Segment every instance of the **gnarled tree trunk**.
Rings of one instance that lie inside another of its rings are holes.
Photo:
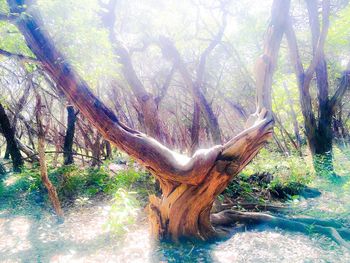
[[[263,109],[253,126],[241,133],[223,146],[217,146],[207,150],[200,150],[196,152],[192,158],[197,159],[200,163],[200,167],[193,172],[199,177],[191,184],[166,181],[162,180],[162,175],[157,175],[161,182],[161,186],[163,193],[162,197],[151,196],[149,208],[152,235],[157,238],[176,240],[180,238],[187,238],[205,240],[221,236],[212,226],[210,220],[210,214],[213,203],[218,195],[225,189],[233,177],[239,173],[250,161],[257,153],[272,133],[273,120],[269,112]]]
[[[131,129],[120,122],[113,112],[109,109],[92,93],[87,84],[71,67],[63,56],[55,47],[51,38],[45,32],[35,9],[30,8],[25,11],[30,15],[19,15],[15,23],[24,36],[28,46],[51,77],[68,98],[80,111],[99,131],[104,137],[117,147],[127,153],[148,169],[159,180],[163,195],[159,198],[151,195],[149,208],[152,231],[157,238],[168,238],[174,240],[185,238],[208,239],[218,235],[210,222],[210,211],[215,198],[225,189],[231,178],[247,165],[272,134],[273,120],[271,112],[271,82],[284,29],[283,29],[289,8],[289,0],[275,0],[273,5],[271,22],[266,35],[264,54],[258,61],[256,70],[258,107],[256,114],[250,117],[245,130],[225,144],[215,146],[208,150],[199,150],[191,157],[184,156],[172,151],[157,141],[140,132]],[[23,6],[18,6],[16,0],[8,0],[12,14],[24,11]]]

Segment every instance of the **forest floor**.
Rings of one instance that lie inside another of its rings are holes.
[[[124,235],[121,239],[107,231],[105,227],[109,208],[110,210],[111,200],[99,200],[83,206],[66,208],[64,223],[58,224],[52,214],[42,210],[33,214],[33,208],[19,214],[4,210],[0,211],[0,262],[144,262],[145,253],[150,250],[146,222],[145,220],[141,220]]]
[[[152,262],[350,262],[350,251],[338,245],[333,241],[323,236],[314,234],[310,230],[310,235],[289,232],[277,229],[271,229],[266,226],[262,225],[251,231],[237,233],[227,240],[209,244],[190,243],[174,244],[166,243],[156,244],[152,242],[148,232],[147,216],[143,208],[144,202],[137,210],[136,220],[126,224],[122,231],[115,232],[110,222],[116,199],[106,195],[97,195],[93,198],[77,198],[78,202],[64,205],[65,219],[64,223],[58,223],[48,205],[35,195],[29,195],[27,189],[16,186],[17,176],[10,173],[1,180],[0,193],[0,262]],[[333,219],[350,228],[350,178],[343,177],[342,183],[335,184],[321,178],[313,180],[311,186],[320,190],[321,195],[313,198],[305,198],[301,196],[296,196],[287,200],[283,204],[289,208],[288,216],[305,215],[318,218]]]
[[[267,262],[350,262],[350,252],[340,247],[327,238],[317,235],[306,236],[301,234],[291,233],[262,226],[255,231],[250,231],[236,234],[226,241],[213,244],[196,244],[190,243],[179,245],[165,244],[153,245],[149,236],[146,216],[142,210],[138,221],[123,234],[119,236],[112,233],[106,229],[108,215],[113,200],[103,199],[101,200],[93,200],[87,204],[65,208],[65,220],[63,224],[58,224],[50,212],[40,207],[29,206],[16,211],[3,209],[0,213],[0,262],[7,262],[161,262]],[[332,218],[342,221],[347,221],[350,227],[350,194],[341,187],[336,192],[333,185],[331,188],[322,181],[324,189],[320,197],[309,199],[301,199],[290,203],[296,213],[301,213],[319,217]]]

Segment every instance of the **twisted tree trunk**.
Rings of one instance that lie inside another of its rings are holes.
[[[158,179],[163,193],[161,197],[151,196],[149,208],[152,231],[157,238],[168,238],[174,240],[185,238],[208,239],[214,237],[218,234],[212,226],[210,220],[210,210],[215,199],[226,187],[232,178],[243,169],[256,154],[272,134],[273,120],[271,112],[271,85],[278,52],[284,29],[285,19],[288,15],[289,1],[285,0],[275,0],[273,5],[271,22],[266,35],[264,54],[258,61],[256,70],[258,107],[256,113],[249,118],[246,129],[228,142],[223,145],[218,145],[206,150],[198,150],[191,158],[172,151],[157,141],[140,132],[131,129],[120,122],[113,112],[109,109],[92,93],[87,84],[71,67],[63,56],[56,48],[52,40],[45,32],[36,9],[32,8],[24,10],[25,6],[19,6],[15,0],[8,0],[11,12],[15,14],[26,11],[26,15],[19,15],[15,23],[23,35],[29,47],[59,88],[80,111],[99,131],[104,137],[121,150],[127,153],[144,166]]]
[[[273,120],[269,112],[263,109],[259,114],[253,126],[241,133],[223,146],[216,146],[208,150],[200,150],[196,152],[192,158],[197,159],[201,158],[199,169],[195,169],[195,174],[202,175],[190,184],[167,181],[162,181],[162,176],[159,175],[163,192],[162,198],[151,196],[150,201],[149,210],[152,234],[157,238],[176,240],[180,238],[187,238],[205,240],[221,236],[212,226],[210,219],[210,214],[213,203],[218,195],[225,189],[233,177],[239,173],[250,161],[257,153],[272,133]]]

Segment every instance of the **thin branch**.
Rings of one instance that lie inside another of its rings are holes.
[[[176,70],[176,68],[175,64],[174,64],[171,69],[168,75],[167,76],[165,81],[160,91],[160,92],[159,96],[155,98],[155,99],[157,106],[158,108],[158,106],[163,98],[164,98],[170,85],[171,81]]]
[[[350,84],[350,69],[348,66],[348,69],[343,72],[340,81],[339,85],[333,96],[330,100],[329,104],[332,111],[333,112],[338,104],[340,103],[347,89],[349,88]],[[349,64],[350,66],[350,63]]]
[[[0,13],[0,21],[5,21],[13,23],[17,18],[17,16],[9,14],[6,14]]]
[[[199,64],[197,70],[197,82],[201,83],[203,80],[205,68],[206,60],[208,56],[215,48],[220,42],[221,41],[224,34],[225,29],[227,24],[227,14],[228,13],[224,12],[222,18],[222,24],[220,27],[218,32],[211,41],[209,45],[204,51],[201,55]]]
[[[296,72],[297,78],[301,85],[303,87],[302,82],[305,74],[300,55],[296,37],[294,29],[292,23],[291,18],[290,16],[286,25],[286,29],[285,32],[288,44],[290,56],[295,72]]]
[[[7,56],[5,57],[15,58],[23,61],[30,62],[39,63],[40,65],[40,61],[39,61],[35,58],[27,56],[20,54],[12,53],[8,51],[1,49],[0,50],[0,55]]]
[[[72,152],[73,155],[84,157],[90,158],[95,160],[102,164],[104,162],[97,158],[89,155],[81,154],[76,152]],[[61,154],[66,153],[65,151],[45,151],[45,154]],[[23,158],[23,160],[34,159],[32,158],[40,154],[39,153],[35,153],[27,157]],[[12,162],[7,162],[1,164],[4,165],[10,164],[13,162],[11,161]]]

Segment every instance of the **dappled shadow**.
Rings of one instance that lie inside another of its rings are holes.
[[[177,244],[165,242],[158,243],[154,243],[152,253],[150,258],[151,262],[212,262],[218,262],[218,260],[214,258],[212,252],[214,246],[215,248],[215,243],[209,243],[191,242],[187,241],[189,242],[184,242]]]
[[[98,222],[99,218],[94,217],[93,213],[87,213],[91,215],[92,224],[95,218],[95,229],[79,218],[77,214],[70,214],[67,219],[67,223],[61,225],[57,224],[54,217],[46,217],[40,220],[34,217],[19,215],[13,215],[9,213],[3,212],[0,215],[0,251],[3,256],[1,260],[12,260],[26,262],[50,262],[61,255],[80,257],[89,255],[100,249],[113,244],[111,235],[101,228],[102,223]],[[85,218],[88,215],[81,215]],[[70,217],[77,216],[74,218]]]
[[[333,220],[338,221],[349,227],[350,227],[350,176],[341,176],[339,180],[332,182],[325,178],[316,178],[312,183],[313,186],[320,190],[322,194],[317,198],[307,199],[303,199],[295,200],[292,204],[294,208],[294,213],[299,215],[303,215],[310,216],[316,218],[329,219]]]
[[[103,209],[106,204],[95,203],[93,207],[83,207],[68,208],[66,212],[66,222],[62,225],[57,224],[57,220],[42,197],[39,199],[37,191],[28,191],[29,185],[24,185],[23,180],[9,173],[0,180],[0,247],[1,261],[20,262],[55,262],[56,259],[62,257],[75,257],[80,258],[94,253],[105,246],[113,247],[112,238],[108,232],[103,230],[103,224],[105,223],[107,216]]]
[[[334,241],[319,235],[307,235],[269,228],[265,225],[259,225],[251,229],[232,229],[231,234],[227,239],[211,243],[183,242],[178,244],[163,242],[154,244],[149,234],[145,217],[137,225],[126,230],[126,235],[113,236],[104,226],[108,217],[108,208],[111,200],[95,201],[88,205],[70,207],[66,209],[66,221],[62,224],[57,224],[54,216],[43,202],[27,201],[32,196],[25,196],[20,188],[15,191],[17,185],[13,182],[7,186],[5,180],[1,184],[5,191],[7,200],[1,199],[0,220],[0,247],[1,261],[16,262],[159,262],[303,262],[307,261],[314,262],[324,261],[329,262],[350,262],[350,252],[337,245]],[[301,198],[290,205],[295,208],[291,215],[296,214],[310,215],[320,218],[329,218],[349,222],[350,200],[349,181],[335,185],[326,180],[316,180],[314,186],[320,189],[322,193],[320,197],[305,199]]]
[[[67,239],[60,239],[52,241],[47,241],[40,238],[41,234],[38,230],[36,223],[32,223],[27,237],[28,239],[27,246],[20,249],[16,249],[4,250],[4,255],[2,256],[2,260],[14,260],[24,262],[51,262],[65,257],[66,259],[71,258],[80,258],[88,256],[95,253],[97,251],[102,248],[107,244],[109,244],[109,234],[104,233],[98,236],[93,239],[86,242],[75,242],[71,240]]]

